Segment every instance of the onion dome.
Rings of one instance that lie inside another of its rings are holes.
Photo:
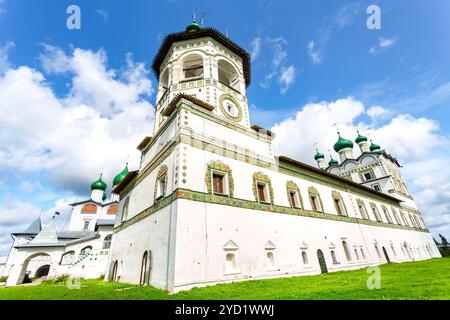
[[[192,32],[199,31],[201,29],[200,25],[196,23],[195,18],[191,23],[187,25],[186,30],[186,32]]]
[[[353,148],[353,142],[349,140],[342,138],[339,134],[339,138],[338,140],[335,144],[334,146],[334,150],[337,152],[341,151],[342,149],[349,148]]]
[[[117,186],[124,178],[128,173],[128,163],[127,163],[125,168],[117,175],[115,177],[113,180],[113,186]]]
[[[317,151],[315,155],[314,158],[317,162],[319,159],[323,159],[325,158],[324,154],[320,153],[317,149]]]
[[[381,151],[381,147],[379,145],[375,144],[372,142],[370,146],[370,150],[373,152]]]
[[[359,131],[357,131],[358,135],[356,139],[355,140],[356,143],[358,144],[362,142],[367,142],[368,140],[368,138],[362,135],[361,135]]]
[[[102,174],[100,174],[100,178],[96,181],[94,181],[91,185],[91,190],[100,190],[105,191],[107,189],[107,185],[106,184],[102,179]]]
[[[105,190],[103,193],[102,200],[103,201],[105,201],[107,197],[106,194]]]
[[[328,164],[331,166],[334,165],[339,165],[338,161],[334,159],[333,160],[332,156]]]

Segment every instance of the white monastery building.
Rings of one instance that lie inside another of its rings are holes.
[[[274,156],[272,144],[275,134],[256,125],[250,125],[246,88],[250,85],[250,57],[247,52],[217,30],[200,26],[194,20],[183,32],[167,35],[153,61],[153,69],[159,82],[156,99],[156,115],[153,135],[145,137],[138,147],[142,154],[139,170],[128,172],[127,168],[115,179],[112,199],[107,202],[103,195],[107,185],[100,179],[92,184],[92,199],[74,204],[69,229],[62,233],[56,232],[53,221],[42,228],[38,220],[25,231],[14,235],[14,243],[3,272],[9,276],[7,285],[20,284],[27,273],[34,277],[43,263],[29,263],[36,255],[48,256],[49,276],[63,274],[85,277],[105,276],[105,280],[153,286],[174,292],[195,287],[242,280],[297,276],[360,268],[390,262],[414,261],[441,256],[402,177],[398,161],[359,133],[355,141],[360,149],[356,157],[354,143],[340,136],[334,147],[340,158],[340,162],[333,159],[327,164],[322,153],[316,152],[317,168],[283,156]]]

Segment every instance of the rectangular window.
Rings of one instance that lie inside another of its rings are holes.
[[[311,202],[313,211],[320,212],[322,211],[320,203],[320,201],[319,197],[315,195],[311,195]]]
[[[371,187],[376,191],[381,192],[381,189],[379,184],[376,184]]]
[[[267,190],[267,185],[264,183],[259,182],[257,183],[258,199],[260,203],[268,203]]]
[[[157,192],[156,199],[158,199],[164,196],[165,195],[166,187],[166,176],[163,176],[157,180]]]
[[[84,221],[84,228],[82,229],[87,230],[89,229],[89,227],[90,221]]]
[[[343,204],[343,200],[339,198],[334,198],[334,201],[336,209],[338,215],[342,216],[346,216],[345,208]]]
[[[363,219],[368,220],[369,220],[369,219],[366,208],[365,208],[364,204],[360,204],[358,205],[360,212],[360,213]]]
[[[364,174],[363,172],[363,177],[365,181],[372,180],[374,178],[372,172],[365,172]]]
[[[225,185],[226,175],[222,173],[217,172],[213,172],[212,174],[213,188],[213,193],[216,194],[222,195],[226,194],[226,190]]]
[[[300,208],[298,197],[298,192],[294,190],[289,190],[289,194],[291,207],[296,208]]]

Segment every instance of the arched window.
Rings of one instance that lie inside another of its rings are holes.
[[[354,251],[356,258],[357,261],[361,260],[360,259],[359,254],[357,249],[355,247]]]
[[[390,245],[392,251],[394,255],[395,256],[396,256],[396,252],[394,246],[392,245]]]
[[[308,263],[309,265],[309,261],[308,258],[307,253],[306,251],[302,251],[302,260],[303,264],[307,265]]]
[[[225,60],[219,60],[218,65],[218,77],[220,82],[238,91],[239,91],[239,81],[238,74],[236,70],[232,64]]]
[[[334,250],[331,250],[330,252],[333,263],[334,264],[338,264],[337,258]]]
[[[107,210],[107,214],[110,215],[114,215],[116,214],[118,209],[117,205],[111,205]]]
[[[146,284],[147,273],[148,259],[148,253],[146,250],[145,252],[142,259],[141,266],[140,283],[140,285],[142,285]]]
[[[379,249],[378,245],[375,244],[374,246],[378,257],[379,258],[381,259],[382,255],[381,257],[381,253]]]
[[[361,254],[363,260],[366,260],[366,256],[364,251],[363,248],[360,248]]]
[[[61,258],[60,265],[69,265],[73,263],[75,254],[75,251],[71,250],[73,251],[69,251],[63,254]]]
[[[351,255],[349,250],[348,245],[346,241],[342,241],[342,245],[344,250],[347,261],[349,261],[349,263],[352,259],[351,260]]]
[[[159,83],[160,85],[164,90],[165,92],[168,88],[169,82],[169,71],[167,67],[164,72],[161,74]]]
[[[276,266],[274,252],[272,251],[267,251],[266,254],[267,263],[268,267],[269,270],[273,270]]]
[[[183,78],[186,79],[193,79],[201,77],[203,77],[204,68],[203,65],[203,59],[201,55],[197,54],[191,54],[189,55],[183,59]]]
[[[96,214],[97,212],[97,206],[93,204],[87,204],[82,207],[81,212],[83,214]]]
[[[236,259],[235,254],[234,252],[230,252],[226,254],[225,273],[226,274],[231,274],[235,272],[236,268]]]
[[[111,235],[107,235],[104,239],[103,244],[103,249],[110,249],[111,245],[112,238],[112,234],[109,234]]]
[[[123,222],[127,220],[128,215],[129,201],[129,197],[127,197],[124,202],[123,208],[122,209],[121,222]]]
[[[83,248],[80,252],[80,258],[87,256],[92,250],[92,246],[87,246]]]

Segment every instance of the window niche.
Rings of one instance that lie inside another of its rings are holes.
[[[205,179],[206,184],[208,193],[211,194],[232,197],[234,192],[234,182],[232,174],[232,171],[228,165],[220,161],[213,161],[208,164],[206,172]]]
[[[388,222],[388,223],[393,224],[392,218],[386,206],[382,205],[382,208],[385,218]]]
[[[346,208],[345,204],[341,195],[338,191],[333,190],[332,193],[333,202],[335,206],[336,211],[339,216],[348,216],[347,208]]]
[[[198,54],[191,54],[189,55],[183,59],[183,80],[190,80],[195,79],[202,78],[204,73],[203,60],[202,56]]]
[[[253,174],[253,191],[255,199],[258,203],[267,204],[274,204],[274,197],[272,185],[269,177],[261,172],[257,172]]]
[[[162,165],[159,169],[157,173],[155,187],[154,193],[154,197],[155,201],[160,199],[166,196],[168,179],[168,168],[166,165]]]
[[[239,249],[238,245],[231,240],[230,240],[223,246],[224,262],[224,275],[228,275],[239,274],[240,272],[238,266],[238,258]]]
[[[276,253],[276,246],[270,241],[268,241],[265,245],[265,255],[267,270],[270,271],[279,271],[278,264]]]
[[[312,211],[319,212],[324,212],[323,208],[323,204],[319,193],[317,189],[311,186],[308,189],[309,196],[312,209]]]
[[[370,204],[372,211],[373,214],[377,222],[383,222],[380,215],[377,207],[375,203],[371,202]]]
[[[297,209],[304,209],[303,202],[301,195],[300,190],[297,184],[292,181],[287,181],[286,185],[288,201],[291,207]]]

